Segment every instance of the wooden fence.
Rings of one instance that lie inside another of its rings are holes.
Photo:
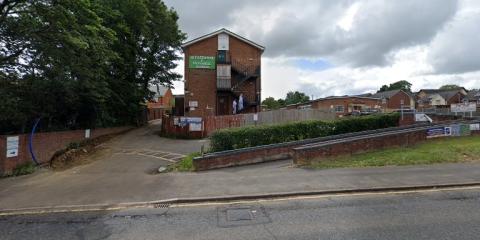
[[[205,135],[209,135],[213,132],[220,129],[238,127],[257,125],[261,125],[278,124],[290,122],[312,120],[319,120],[330,121],[335,119],[335,113],[317,109],[293,109],[289,110],[278,110],[262,112],[257,113],[257,121],[255,121],[255,113],[234,115],[216,116],[211,116],[204,118],[204,127]]]

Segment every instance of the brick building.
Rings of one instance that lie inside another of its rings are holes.
[[[467,99],[468,99],[468,91],[462,87],[458,89],[445,90],[441,89],[421,89],[416,95],[417,109],[431,108],[449,108],[450,105],[456,103],[460,103]]]
[[[380,99],[382,108],[383,109],[387,112],[395,111],[403,108],[404,109],[414,109],[415,107],[415,101],[411,93],[408,93],[402,90],[392,90],[388,91],[385,91],[376,93],[371,95],[371,97]]]
[[[152,100],[148,101],[147,104],[148,116],[148,120],[160,119],[165,112],[167,111],[171,111],[171,110],[174,105],[174,97],[170,88],[167,88],[163,86],[155,85],[150,87],[150,91],[154,93]]]
[[[264,50],[264,47],[225,29],[221,29],[212,33],[199,37],[183,44],[182,46],[185,56],[185,93],[184,103],[185,109],[185,116],[198,117],[217,115],[229,115],[233,113],[233,101],[239,101],[240,96],[242,96],[244,109],[239,113],[248,113],[260,111],[261,87],[261,56]]]
[[[309,101],[310,102],[305,103],[288,105],[286,108],[289,109],[306,109],[304,108],[318,109],[335,112],[337,116],[342,116],[350,114],[355,111],[360,112],[376,110],[380,110],[380,106],[381,102],[378,98],[359,96],[330,96],[332,97],[321,98]]]

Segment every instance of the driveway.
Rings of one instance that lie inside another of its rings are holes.
[[[54,171],[47,169],[43,169],[31,175],[0,179],[0,209],[6,209],[22,207],[57,206],[76,204],[108,203],[119,201],[139,201],[160,198],[155,189],[160,189],[171,183],[164,181],[159,181],[158,176],[153,174],[160,166],[165,166],[179,160],[188,153],[199,151],[203,145],[208,146],[208,140],[178,140],[162,138],[157,135],[161,125],[155,122],[145,127],[130,131],[99,146],[100,150],[89,156],[88,164],[78,166],[62,171]]]

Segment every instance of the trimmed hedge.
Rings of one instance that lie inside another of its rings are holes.
[[[210,136],[210,151],[214,152],[258,146],[306,139],[326,136],[354,132],[398,126],[399,118],[399,114],[394,113],[392,114],[386,114],[347,118],[330,122],[315,120],[289,123],[285,124],[258,126],[253,126],[237,128],[225,129],[217,131]]]

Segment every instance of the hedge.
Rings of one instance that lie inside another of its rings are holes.
[[[394,113],[392,114],[385,114],[347,118],[330,122],[315,120],[289,123],[285,124],[258,126],[253,126],[237,128],[225,129],[217,131],[210,136],[210,151],[214,152],[258,146],[306,139],[346,133],[377,129],[398,126],[399,118],[399,114]]]

